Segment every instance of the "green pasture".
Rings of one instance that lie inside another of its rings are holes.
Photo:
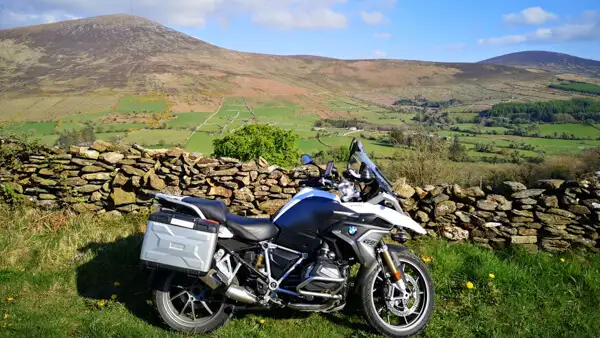
[[[172,119],[167,122],[167,126],[170,128],[193,128],[198,126],[202,124],[212,113],[206,112],[191,112],[187,113],[175,113],[176,118]]]
[[[161,97],[151,97],[130,95],[122,98],[118,102],[116,111],[124,113],[131,112],[165,112],[167,108],[167,103],[165,99]]]

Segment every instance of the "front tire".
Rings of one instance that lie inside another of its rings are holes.
[[[400,293],[384,274],[387,270],[378,265],[370,272],[360,290],[361,303],[368,323],[372,326],[381,334],[390,337],[409,337],[419,334],[426,328],[434,308],[434,291],[433,282],[427,267],[418,257],[408,251],[390,252],[399,271],[405,276],[407,288],[411,296],[406,301],[394,296]]]
[[[223,326],[229,320],[232,315],[232,310],[228,304],[225,296],[215,292],[198,279],[192,278],[180,273],[171,272],[153,292],[154,304],[159,315],[166,325],[177,331],[191,333],[207,333]]]

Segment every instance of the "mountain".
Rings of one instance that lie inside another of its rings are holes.
[[[8,95],[78,93],[147,92],[176,93],[222,93],[239,95],[301,94],[324,91],[355,92],[398,87],[463,83],[479,84],[486,81],[534,80],[548,78],[548,73],[505,66],[480,63],[441,63],[395,60],[342,60],[306,55],[286,56],[239,52],[218,47],[141,17],[126,15],[109,15],[34,26],[0,30],[0,94]]]
[[[600,61],[582,58],[566,54],[546,51],[525,51],[521,52],[512,53],[480,61],[479,63],[492,64],[529,68],[536,68],[558,73],[572,73],[582,75],[600,76]]]

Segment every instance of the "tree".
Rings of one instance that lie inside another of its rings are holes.
[[[467,152],[465,147],[461,144],[459,139],[458,136],[454,136],[452,144],[450,145],[449,152],[449,157],[452,161],[459,162],[464,161],[467,157]]]
[[[251,124],[223,137],[213,140],[213,145],[214,149],[213,156],[224,157],[232,157],[244,161],[254,160],[261,156],[266,159],[269,163],[284,166],[293,166],[298,164],[300,153],[296,145],[297,135],[291,131],[282,129],[276,126],[272,126],[259,124]]]

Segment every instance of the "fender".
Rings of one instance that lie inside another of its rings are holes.
[[[368,275],[376,268],[377,268],[378,264],[372,264],[369,266],[361,265],[354,284],[354,292],[359,292],[360,288],[363,286]],[[390,252],[397,252],[410,251],[409,248],[401,245],[391,244],[386,244]]]
[[[391,224],[392,224],[399,228],[406,228],[420,234],[427,234],[426,230],[415,221],[409,217],[393,209],[380,205],[368,203],[354,202],[349,203],[342,203],[342,205],[360,214],[375,214]]]

